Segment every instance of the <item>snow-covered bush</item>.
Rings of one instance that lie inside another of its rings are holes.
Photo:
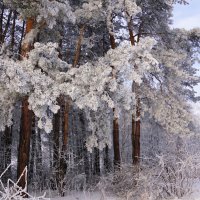
[[[175,156],[164,155],[160,156],[157,156],[157,164],[152,166],[141,164],[140,167],[127,164],[121,165],[121,168],[108,176],[103,178],[99,184],[100,190],[111,191],[115,194],[128,200],[134,199],[135,200],[139,200],[143,199],[147,200],[174,199],[183,197],[191,193],[193,189],[195,183],[198,178],[197,173],[200,167],[200,160],[198,155],[188,156],[182,159]]]
[[[83,165],[83,160],[78,160],[78,156],[74,154],[74,153],[67,150],[65,153],[63,152],[58,163],[53,163],[55,164],[54,168],[50,168],[44,172],[43,171],[43,175],[42,180],[43,184],[41,188],[41,182],[38,182],[37,177],[33,177],[36,179],[34,183],[33,180],[29,185],[31,191],[36,192],[39,190],[41,191],[45,190],[49,191],[48,196],[52,196],[51,191],[54,194],[61,196],[65,196],[63,195],[71,192],[69,191],[78,191],[85,190],[87,186],[86,181],[86,174],[82,171],[80,171],[80,169]],[[63,166],[61,166],[61,162],[65,162],[65,166],[64,173],[63,172]]]

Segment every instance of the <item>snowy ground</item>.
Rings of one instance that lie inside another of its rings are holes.
[[[200,183],[196,183],[198,184],[195,184],[193,190],[195,191],[190,195],[189,195],[184,198],[181,199],[186,200],[200,200]]]
[[[97,192],[90,193],[88,192],[75,192],[77,193],[73,193],[64,197],[55,197],[50,199],[53,200],[121,200],[123,199],[119,198],[111,196],[104,195],[103,193]]]
[[[49,199],[52,200],[127,200],[125,199],[114,197],[108,196],[104,196],[100,193],[96,192],[95,193],[91,193],[79,192],[80,193],[76,193],[69,195],[68,195],[64,197],[56,197]],[[197,192],[193,194],[180,199],[176,198],[172,198],[171,200],[200,200],[200,191]],[[143,199],[141,200],[145,200],[147,199]],[[132,200],[131,198],[130,200]]]
[[[65,196],[67,197],[59,198],[53,198],[50,200],[126,200],[124,199],[123,199],[115,197],[108,197],[108,196],[106,197],[99,193],[87,193],[89,194],[81,193],[76,193],[76,194]],[[200,192],[197,192],[193,194],[180,199],[176,198],[172,199],[173,200],[200,200]],[[144,200],[146,200],[145,198]]]
[[[45,197],[48,199],[50,197],[51,197],[50,200],[125,200],[123,199],[110,194],[106,194],[102,192],[96,192],[98,191],[93,192],[81,191],[83,192],[71,191],[71,192],[66,194],[65,197],[59,197],[51,191],[46,191],[46,193]],[[45,195],[43,194],[45,193],[37,194],[32,193],[31,195],[37,197]]]
[[[125,199],[119,198],[112,196],[105,195],[99,192],[95,192],[91,193],[87,192],[75,192],[71,194],[66,196],[67,197],[59,197],[51,198],[51,200],[127,200]],[[195,192],[192,194],[180,199],[176,198],[172,198],[171,200],[200,200],[200,184],[199,184],[195,186]],[[143,199],[141,200],[145,200],[147,199]],[[128,199],[131,200],[133,199]]]

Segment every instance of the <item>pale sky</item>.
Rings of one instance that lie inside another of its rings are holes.
[[[172,26],[174,27],[181,28],[189,29],[197,27],[200,27],[200,0],[189,0],[189,5],[182,5],[178,4],[174,7],[174,11],[173,22],[174,22]],[[197,103],[192,105],[194,113],[199,116],[200,116],[200,102]],[[200,95],[200,85],[198,85],[195,89],[198,95]],[[198,63],[196,66],[198,70],[200,67]],[[200,74],[199,72],[198,74]]]
[[[200,26],[200,0],[189,0],[189,5],[183,5],[177,4],[174,8],[174,15],[173,19],[174,23],[173,27],[189,29],[191,28],[198,27]]]

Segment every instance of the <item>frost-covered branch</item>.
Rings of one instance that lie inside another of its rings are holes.
[[[7,180],[7,184],[5,185],[3,184],[2,179],[2,178],[6,172],[11,166],[12,165],[9,165],[0,176],[0,186],[1,184],[0,192],[0,196],[2,200],[11,200],[9,199],[16,200],[23,200],[24,198],[25,197],[30,199],[31,200],[50,200],[49,198],[45,198],[45,194],[41,196],[37,197],[35,197],[26,192],[27,188],[27,168],[25,168],[22,174],[19,178],[16,183],[10,179]],[[18,182],[19,182],[22,176],[24,176],[25,173],[26,175],[26,186],[23,190],[22,188],[18,186]]]

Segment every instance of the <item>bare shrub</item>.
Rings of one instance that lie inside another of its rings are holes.
[[[163,155],[161,156],[157,156],[156,161],[157,164],[153,166],[141,163],[140,167],[136,166],[122,164],[120,170],[116,171],[108,176],[103,178],[99,184],[99,187],[103,190],[108,192],[110,191],[119,196],[127,199],[128,200],[158,200],[165,199],[180,198],[187,195],[191,193],[194,185],[198,178],[198,171],[200,167],[199,155],[195,155],[185,156],[183,160],[183,158],[176,158],[176,156]]]
[[[3,183],[2,178],[11,165],[10,164],[0,176],[0,196],[1,200],[23,200],[24,198],[25,197],[29,199],[30,200],[50,200],[47,198],[45,198],[45,194],[39,197],[34,197],[27,192],[27,168],[25,168],[22,174],[17,181],[18,182],[15,182],[10,179],[7,180],[7,184],[5,186]],[[26,184],[25,188],[22,188],[18,186],[18,184],[21,178],[25,173],[26,180]]]

